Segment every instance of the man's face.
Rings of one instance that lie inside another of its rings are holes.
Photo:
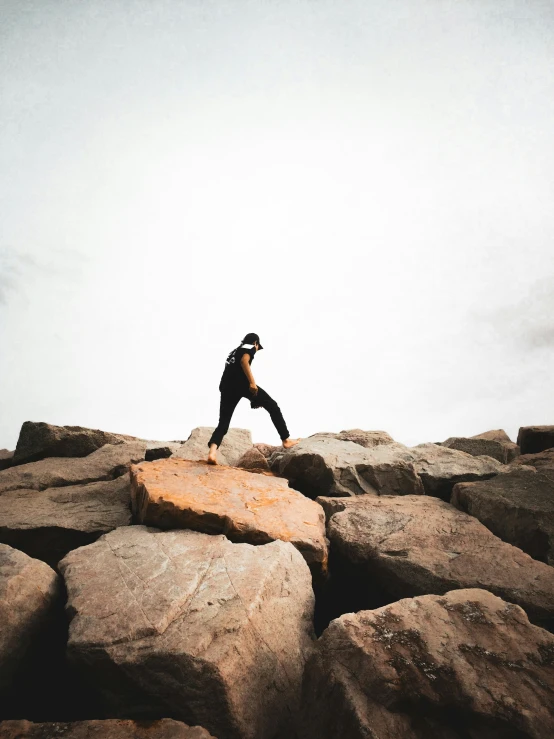
[[[258,351],[259,347],[258,343],[256,342],[254,342],[254,346],[256,351]]]

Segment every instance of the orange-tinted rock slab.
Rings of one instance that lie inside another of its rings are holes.
[[[309,565],[315,564],[325,568],[327,559],[327,544],[325,536],[325,519],[322,507],[289,487],[285,479],[255,474],[236,468],[223,466],[211,466],[204,462],[170,458],[131,466],[133,509],[140,522],[161,528],[184,528],[209,533],[224,533],[231,541],[264,544],[275,540],[290,541],[302,554]]]

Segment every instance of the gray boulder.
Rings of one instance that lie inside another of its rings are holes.
[[[103,693],[111,716],[131,718],[158,714],[206,727],[215,736],[224,739],[269,739],[293,736],[292,724],[297,712],[303,667],[312,647],[314,599],[309,568],[293,544],[277,541],[261,546],[231,543],[225,536],[186,531],[161,531],[140,526],[118,528],[90,545],[73,551],[59,563],[68,591],[68,613],[71,618],[68,647],[69,657]]]
[[[335,438],[345,441],[350,441],[359,445],[365,448],[372,448],[379,445],[395,443],[393,438],[385,431],[366,431],[359,429],[342,430],[340,433],[335,435]]]
[[[346,571],[350,568],[360,573],[360,589],[366,589],[369,595],[374,584],[384,590],[391,599],[428,594],[443,594],[449,590],[478,587],[486,589],[524,608],[531,620],[539,624],[554,625],[554,569],[498,538],[475,518],[436,498],[425,496],[365,496],[353,505],[331,517],[327,529],[330,545],[330,560],[339,560]]]
[[[495,440],[479,438],[450,437],[440,445],[448,448],[464,452],[473,456],[486,456],[491,457],[503,464],[507,464],[517,457],[519,453],[519,447],[511,443],[502,442]]]
[[[0,494],[10,490],[22,489],[33,490],[43,490],[47,488],[83,484],[97,481],[114,479],[128,472],[130,465],[144,460],[146,447],[146,442],[132,442],[115,445],[106,445],[84,458],[49,458],[37,462],[20,465],[0,472]]]
[[[269,471],[270,469],[266,456],[257,448],[254,446],[244,453],[238,461],[236,466],[248,470],[262,470]]]
[[[531,624],[521,609],[481,589],[463,589],[437,596],[431,595],[402,600],[377,610],[346,614],[332,622],[319,640],[307,664],[303,683],[301,739],[470,739],[545,739],[554,735],[554,713],[552,699],[554,683],[554,636]]]
[[[85,457],[106,444],[119,444],[131,441],[138,441],[135,437],[76,426],[57,426],[42,422],[35,422],[27,421],[22,425],[14,456],[14,463],[19,464],[36,461],[49,457]]]
[[[13,678],[24,662],[29,659],[38,639],[52,618],[61,600],[61,581],[57,574],[43,562],[31,558],[22,552],[0,543],[0,693],[8,688]]]
[[[530,426],[526,427],[520,427],[517,442],[521,450],[521,454],[525,455],[530,454],[535,454],[554,447],[554,426]]]
[[[236,466],[243,454],[253,446],[250,431],[245,429],[231,428],[225,436],[217,452],[217,458],[220,465]],[[172,457],[194,461],[206,459],[208,454],[208,443],[215,427],[196,427],[191,433],[188,440],[174,453]]]
[[[290,449],[275,453],[269,460],[272,471],[278,475],[287,478],[291,486],[311,497],[324,496],[418,494],[423,493],[423,486],[415,471],[410,450],[401,444],[393,443],[366,448],[350,441],[340,440],[329,434],[316,434],[301,441]]]
[[[0,542],[16,548],[35,558],[42,560],[53,567],[72,549],[92,543],[100,536],[116,528],[131,524],[130,479],[125,475],[114,480],[96,482],[83,485],[51,488],[42,491],[19,489],[6,492],[0,496]]]
[[[515,469],[512,473],[500,475],[490,480],[472,483],[461,483],[454,486],[451,504],[474,516],[497,536],[523,550],[535,559],[554,565],[554,478],[540,473],[531,475]]]
[[[503,443],[513,443],[508,434],[502,429],[497,429],[495,430],[491,430],[476,435],[469,438],[479,439],[483,439],[497,441]]]
[[[72,722],[34,723],[24,720],[5,721],[0,723],[0,737],[6,739],[88,739],[216,739],[200,726],[191,727],[183,723],[171,719],[143,722],[137,722],[130,720],[123,720],[107,719]]]
[[[513,469],[517,469],[521,466],[531,466],[538,471],[545,472],[551,476],[554,471],[554,447],[537,453],[521,455],[514,460],[509,466]]]

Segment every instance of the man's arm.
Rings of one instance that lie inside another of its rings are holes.
[[[250,356],[248,353],[244,353],[241,359],[241,366],[249,381],[250,388],[256,395],[257,391],[257,388],[251,369],[249,361]]]

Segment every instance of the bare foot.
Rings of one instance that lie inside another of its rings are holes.
[[[302,439],[294,439],[288,438],[282,442],[283,447],[287,449],[292,447],[298,443]]]
[[[207,460],[208,464],[217,465],[218,465],[218,462],[216,457],[217,451],[217,447],[214,443],[210,448]]]

